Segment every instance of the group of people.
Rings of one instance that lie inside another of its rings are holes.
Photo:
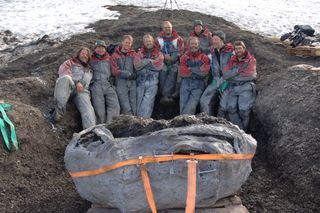
[[[223,117],[238,125],[242,129],[247,130],[250,112],[255,100],[256,92],[255,86],[256,72],[256,60],[246,49],[244,42],[225,43],[226,39],[225,33],[221,31],[211,33],[203,24],[201,20],[195,20],[189,39],[185,42],[173,28],[169,21],[163,21],[162,30],[156,39],[150,34],[144,35],[142,46],[137,53],[132,47],[134,38],[130,35],[124,35],[120,44],[110,56],[106,50],[106,43],[101,40],[96,40],[92,55],[90,50],[84,47],[80,49],[75,57],[64,62],[59,69],[59,77],[56,82],[54,95],[56,103],[54,112],[52,117],[54,121],[59,121],[65,112],[68,100],[72,99],[81,115],[83,129],[101,123],[109,123],[120,114],[133,115],[149,118],[152,114],[156,95],[160,94],[161,98],[160,103],[171,101],[179,97],[180,114],[195,114],[199,105],[202,112],[213,115],[213,106],[217,100],[213,97],[220,97],[219,108],[216,116]]]

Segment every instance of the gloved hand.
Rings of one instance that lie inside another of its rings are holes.
[[[131,75],[126,79],[131,80],[136,80],[137,78],[137,74],[138,73],[135,72],[131,73]]]
[[[204,78],[205,74],[206,73],[203,73],[200,69],[200,67],[191,67],[192,74],[195,74],[199,76],[203,76]]]
[[[229,85],[227,81],[225,79],[218,89],[219,92],[221,93],[225,91],[228,87]]]
[[[131,75],[131,73],[129,71],[125,70],[121,70],[120,73],[119,77],[124,79],[128,79]]]

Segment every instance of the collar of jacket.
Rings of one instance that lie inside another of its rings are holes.
[[[193,53],[189,50],[186,54],[190,57],[198,57],[201,53],[202,55],[202,52],[200,48],[197,52]]]
[[[109,55],[106,51],[102,56],[103,57],[98,57],[96,53],[95,52],[92,56],[92,61],[101,61],[108,60],[110,56]]]
[[[90,67],[89,63],[86,63],[81,61],[76,57],[72,58],[72,60],[73,62],[82,66],[88,69],[90,68]]]
[[[163,38],[165,40],[170,40],[171,41],[179,37],[178,33],[174,30],[172,30],[172,32],[171,36],[166,36],[165,32],[163,31],[162,30],[159,34],[159,37]]]
[[[154,45],[152,51],[151,50],[151,55],[157,55],[159,51],[157,47]],[[144,55],[148,52],[146,48],[143,46],[140,50],[143,55]]]
[[[127,53],[123,53],[122,50],[121,52],[122,46],[118,46],[115,51],[120,55],[127,56],[125,55],[130,55],[135,52],[133,48],[131,48]]]

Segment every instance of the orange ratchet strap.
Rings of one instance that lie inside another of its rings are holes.
[[[197,163],[199,163],[195,160],[187,160],[188,168],[188,187],[186,203],[185,213],[195,213],[196,199],[196,185]]]
[[[251,154],[209,154],[187,155],[182,155],[178,154],[168,155],[141,156],[140,157],[136,159],[132,159],[124,161],[109,165],[106,165],[96,169],[90,170],[71,172],[69,172],[70,176],[73,178],[93,176],[105,173],[109,171],[117,169],[126,166],[134,165],[138,165],[150,163],[157,163],[176,160],[202,160],[206,161],[211,160],[251,160],[254,156],[254,154],[249,153]]]
[[[141,174],[147,199],[150,207],[152,211],[152,213],[157,213],[154,197],[153,195],[151,186],[150,181],[147,170],[144,163],[140,167]]]

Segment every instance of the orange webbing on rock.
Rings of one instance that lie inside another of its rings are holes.
[[[106,165],[96,169],[74,172],[69,172],[70,176],[74,178],[81,177],[85,177],[98,175],[116,169],[126,166],[134,165],[138,165],[150,163],[157,163],[169,161],[180,160],[216,160],[251,160],[254,156],[255,155],[250,153],[248,154],[210,154],[188,155],[181,155],[177,154],[171,155],[164,155],[144,156],[140,156],[140,157],[136,159],[132,159],[120,162],[110,165]]]
[[[197,167],[197,163],[199,163],[195,160],[189,160],[187,161],[188,167],[188,188],[187,193],[186,206],[185,213],[195,213],[196,197],[196,185]]]
[[[145,168],[145,164],[141,164],[140,167],[141,175],[144,187],[146,194],[147,199],[150,207],[152,211],[152,213],[157,213],[156,207],[154,199],[150,182],[146,167]]]

